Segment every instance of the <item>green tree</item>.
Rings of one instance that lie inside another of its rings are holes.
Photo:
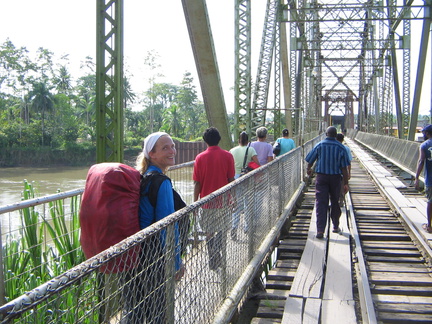
[[[196,137],[200,136],[204,128],[207,127],[207,122],[205,119],[205,112],[203,104],[198,101],[197,95],[196,88],[193,83],[193,78],[189,72],[186,72],[184,75],[176,97],[176,101],[179,107],[181,107],[182,115],[183,115],[184,131],[183,136],[189,140]]]
[[[55,77],[53,82],[56,88],[56,90],[60,93],[68,94],[72,89],[72,83],[71,76],[69,72],[66,67],[65,65],[59,67],[58,73]]]
[[[162,129],[170,134],[175,137],[180,137],[182,136],[182,132],[183,126],[179,108],[176,104],[172,104],[168,109],[166,109],[163,115],[164,119],[163,120],[163,124]]]
[[[41,143],[43,147],[45,143],[44,136],[45,138],[45,123],[46,113],[52,112],[54,105],[54,98],[50,91],[47,87],[45,83],[41,82],[38,82],[33,85],[33,89],[29,92],[29,99],[31,102],[31,109],[40,114],[41,118],[41,122],[42,138]]]
[[[150,122],[150,133],[152,133],[154,129],[156,129],[159,127],[155,127],[156,120],[155,115],[155,109],[157,109],[157,105],[155,104],[155,100],[156,94],[152,93],[154,86],[156,78],[162,76],[162,74],[155,71],[162,66],[157,62],[159,55],[156,51],[148,51],[146,56],[144,60],[144,64],[149,72],[148,82],[149,84],[149,89],[147,92],[148,105]]]
[[[123,91],[124,108],[127,109],[128,105],[127,106],[128,102],[131,103],[135,100],[136,96],[136,95],[133,91],[130,83],[128,78],[124,78]]]
[[[10,89],[9,93],[14,93],[19,92],[22,87],[26,84],[29,73],[36,70],[35,64],[31,62],[30,58],[28,56],[28,50],[24,47],[17,48],[9,39],[0,45],[0,89]]]

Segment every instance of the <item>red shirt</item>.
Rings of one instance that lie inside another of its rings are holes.
[[[210,146],[203,152],[196,156],[193,174],[193,180],[198,182],[201,184],[200,199],[229,183],[228,179],[234,178],[235,173],[234,160],[231,153],[222,149],[218,146]]]

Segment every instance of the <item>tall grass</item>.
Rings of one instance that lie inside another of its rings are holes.
[[[6,237],[6,242],[3,246],[3,265],[6,302],[13,300],[38,286],[61,274],[85,260],[79,241],[79,215],[80,197],[72,197],[70,201],[69,212],[65,212],[65,201],[59,200],[49,203],[48,215],[47,219],[36,207],[30,207],[20,210],[21,227],[18,235]],[[62,323],[74,323],[77,315],[71,310],[76,306],[76,302],[84,292],[84,287],[79,286],[67,290],[51,302],[47,302],[46,306],[39,309],[35,309],[33,314],[26,318],[27,323],[40,323],[41,319]],[[37,198],[37,191],[32,184],[25,180],[24,183],[23,200]],[[88,281],[86,289],[92,284]]]

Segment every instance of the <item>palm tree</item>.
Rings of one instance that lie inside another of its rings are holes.
[[[182,124],[182,120],[179,108],[176,104],[172,104],[169,108],[164,111],[163,116],[163,124],[162,128],[166,129],[172,136],[177,137],[181,137]]]
[[[72,88],[71,81],[71,76],[69,72],[66,67],[67,66],[60,66],[60,67],[59,71],[58,69],[59,75],[55,77],[54,81],[54,85],[55,85],[58,92],[61,93],[67,94],[69,90],[73,89]]]
[[[31,107],[35,112],[39,112],[41,115],[42,140],[42,146],[44,146],[45,129],[44,128],[45,113],[53,110],[54,106],[54,98],[50,91],[47,87],[45,83],[41,82],[36,82],[38,83],[33,84],[33,89],[29,93],[29,99],[31,103]]]
[[[124,77],[123,91],[124,109],[128,108],[127,107],[127,102],[131,102],[132,103],[136,97],[136,95],[133,91],[130,83],[128,78]]]
[[[83,95],[75,98],[77,113],[78,117],[82,120],[84,119],[85,120],[85,124],[90,127],[91,121],[95,121],[94,120],[93,116],[95,115],[95,95],[93,95],[89,93],[83,93]],[[82,117],[84,116],[85,118]]]

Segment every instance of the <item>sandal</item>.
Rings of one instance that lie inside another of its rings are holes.
[[[423,223],[425,224],[422,224],[422,228],[428,233],[431,233],[432,235],[432,227],[429,227],[427,223]]]

